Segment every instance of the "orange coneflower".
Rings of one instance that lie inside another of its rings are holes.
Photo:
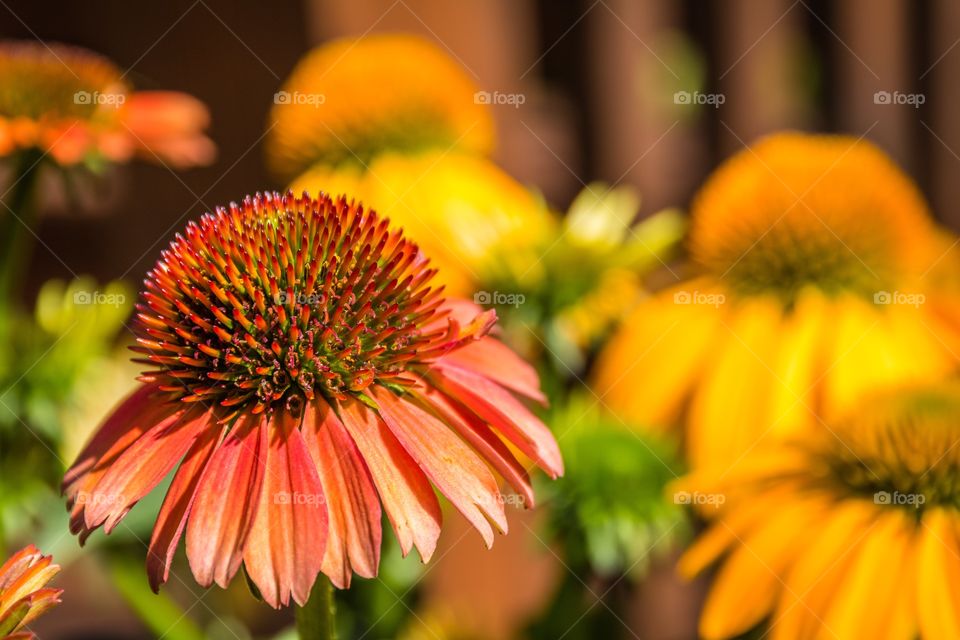
[[[102,426],[63,480],[72,511],[72,529],[84,538],[101,525],[112,531],[132,506],[180,463],[158,518],[148,554],[148,572],[154,589],[168,578],[171,559],[185,529],[188,560],[198,583],[227,585],[241,565],[271,606],[305,602],[319,571],[339,587],[348,587],[352,574],[375,576],[379,562],[381,503],[406,554],[414,546],[426,562],[434,551],[442,520],[434,486],[492,543],[491,520],[502,532],[507,529],[502,497],[488,463],[527,501],[533,498],[529,477],[504,440],[555,476],[563,472],[558,448],[550,432],[511,392],[543,401],[535,371],[489,334],[496,317],[468,303],[447,300],[427,283],[433,275],[417,246],[373,212],[342,199],[274,194],[245,199],[187,226],[148,275],[138,318],[139,351],[153,370]]]
[[[0,567],[0,640],[33,640],[36,636],[31,632],[24,629],[41,614],[60,602],[61,589],[44,587],[59,571],[60,567],[52,563],[51,557],[42,555],[35,546],[31,545],[18,552]]]
[[[766,437],[780,437],[821,426],[823,420],[849,410],[866,393],[905,381],[938,380],[956,367],[960,324],[954,293],[947,293],[948,280],[957,276],[946,233],[937,227],[916,185],[871,143],[848,137],[783,133],[766,138],[727,161],[710,177],[692,204],[689,238],[692,276],[640,305],[606,347],[598,362],[595,389],[612,409],[635,422],[666,427],[683,424],[692,465],[732,463]]]
[[[415,153],[431,149],[454,150],[485,154],[494,146],[494,127],[491,107],[476,96],[478,88],[460,64],[432,42],[413,35],[388,34],[336,40],[313,50],[300,61],[275,97],[265,144],[268,165],[279,178],[287,182],[317,163],[328,166],[369,164],[374,157],[385,152]]]
[[[206,107],[195,98],[178,92],[132,92],[121,71],[104,57],[79,47],[24,41],[0,41],[0,156],[7,156],[19,150],[35,148],[47,153],[60,165],[102,161],[123,162],[136,153],[180,167],[210,163],[214,152],[213,143],[201,133],[210,120]]]
[[[960,387],[956,381],[904,389],[872,398],[856,411],[810,437],[757,448],[733,474],[721,468],[705,469],[682,480],[677,487],[686,502],[701,505],[702,512],[713,524],[683,557],[680,570],[691,577],[715,562],[720,563],[700,621],[700,634],[707,639],[734,638],[765,620],[769,626],[763,637],[787,640],[826,638],[954,639],[960,637],[960,505],[957,480],[960,469]]]

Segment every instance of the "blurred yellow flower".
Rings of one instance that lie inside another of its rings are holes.
[[[383,154],[372,161],[367,170],[356,167],[333,168],[318,166],[296,179],[290,187],[294,192],[323,190],[333,195],[347,193],[389,218],[415,240],[439,271],[435,280],[447,286],[448,295],[476,296],[478,283],[488,280],[492,273],[506,271],[519,277],[536,274],[539,251],[557,226],[557,222],[544,203],[490,161],[477,156],[438,150],[415,155]]]
[[[735,638],[768,618],[767,638],[790,640],[812,638],[951,639],[960,637],[960,515],[958,425],[960,421],[960,383],[953,381],[872,397],[858,411],[807,438],[756,449],[733,474],[721,469],[705,469],[677,482],[674,500],[695,505],[713,524],[682,557],[679,570],[687,576],[696,575],[715,562],[721,561],[700,621],[700,633],[705,639]]]
[[[848,410],[866,392],[892,384],[939,378],[955,368],[960,338],[960,306],[941,284],[942,272],[953,267],[944,233],[935,225],[917,188],[880,150],[865,141],[839,136],[814,136],[790,133],[768,137],[724,163],[706,183],[692,205],[689,245],[694,275],[640,305],[600,355],[594,387],[611,409],[632,421],[666,429],[684,420],[688,454],[693,465],[734,462],[766,436],[778,437],[819,424],[823,418]]]
[[[336,40],[315,49],[301,60],[274,99],[266,142],[268,167],[282,180],[289,180],[314,165],[369,164],[377,154],[390,151],[408,153],[434,148],[445,150],[454,149],[483,154],[488,153],[494,145],[494,126],[489,106],[474,96],[479,89],[461,66],[433,43],[415,36],[398,34]]]

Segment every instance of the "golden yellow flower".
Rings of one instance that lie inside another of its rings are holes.
[[[268,166],[281,180],[288,180],[318,163],[332,165],[369,163],[378,154],[386,151],[413,152],[434,148],[486,153],[492,149],[494,141],[493,121],[489,106],[474,97],[478,88],[463,68],[436,45],[418,37],[406,35],[376,35],[330,42],[314,50],[302,59],[275,98],[266,142]]]
[[[953,381],[872,397],[858,411],[809,437],[755,450],[734,474],[720,469],[703,470],[678,482],[676,501],[694,504],[713,523],[680,561],[681,572],[691,577],[723,557],[700,619],[700,634],[707,639],[732,638],[767,620],[771,640],[818,638],[954,639],[960,637],[960,467],[960,383]]]
[[[693,202],[689,240],[693,276],[641,304],[605,349],[598,362],[595,388],[610,408],[635,422],[666,428],[683,422],[691,464],[734,463],[761,439],[802,431],[852,407],[864,393],[896,383],[938,379],[955,368],[960,336],[960,307],[939,283],[948,262],[945,236],[932,220],[916,186],[872,144],[847,137],[778,134],[734,156],[715,172]]]
[[[556,221],[545,205],[528,190],[488,160],[472,155],[438,150],[411,156],[388,154],[377,157],[365,172],[359,167],[332,168],[318,167],[297,178],[290,187],[294,192],[323,190],[332,194],[351,193],[404,229],[406,234],[415,240],[439,271],[437,280],[446,285],[449,295],[474,296],[478,282],[498,269],[506,269],[518,275],[535,270],[545,239],[556,228]]]

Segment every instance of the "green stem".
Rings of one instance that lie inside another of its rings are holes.
[[[309,600],[303,607],[296,607],[296,626],[300,640],[336,640],[334,587],[327,577],[321,573],[313,587]]]
[[[36,222],[36,214],[34,205],[34,193],[42,162],[39,153],[25,152],[20,154],[14,176],[14,182],[8,187],[3,199],[4,206],[0,209],[0,308],[15,303],[15,298],[19,293],[18,286],[22,281],[35,239],[35,232],[32,228]]]

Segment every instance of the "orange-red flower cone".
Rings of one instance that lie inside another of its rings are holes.
[[[382,509],[386,512],[405,554],[415,547],[426,562],[434,551],[442,524],[438,489],[492,545],[494,527],[507,531],[503,502],[494,470],[531,505],[533,494],[527,472],[508,447],[510,443],[554,477],[564,470],[553,435],[513,394],[544,401],[535,371],[490,334],[496,316],[467,302],[447,300],[429,282],[434,273],[416,246],[376,214],[344,199],[274,194],[249,198],[188,225],[149,273],[138,319],[139,352],[152,369],[100,428],[63,481],[75,531],[84,539],[102,525],[109,534],[134,504],[177,467],[156,523],[147,560],[150,583],[156,590],[168,577],[172,557],[184,532],[189,563],[199,584],[226,586],[242,564],[268,604],[305,603],[320,571],[339,587],[348,587],[353,573],[372,578],[379,565]]]
[[[36,547],[30,545],[14,555],[0,567],[0,640],[33,640],[36,636],[26,628],[32,621],[52,607],[60,602],[61,589],[44,587],[61,570],[58,565],[52,564],[51,556],[43,556]]]

